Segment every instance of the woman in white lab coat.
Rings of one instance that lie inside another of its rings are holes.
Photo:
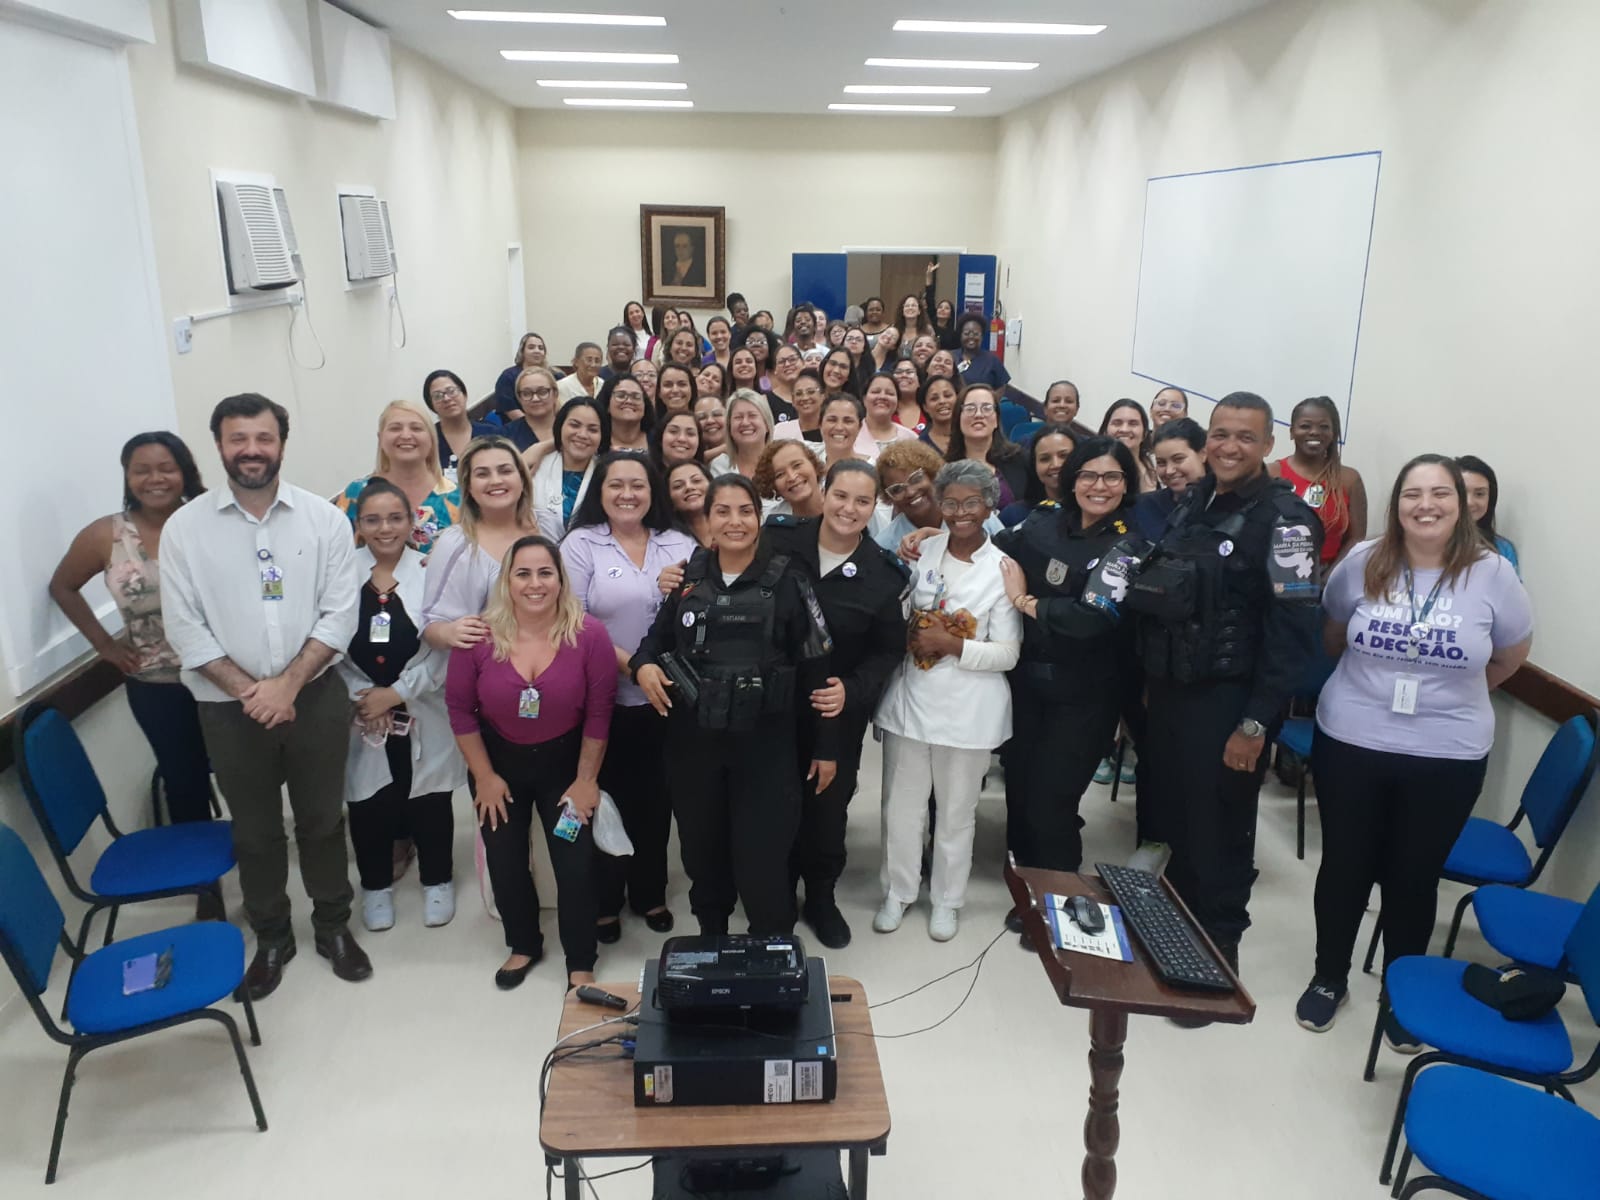
[[[406,543],[412,533],[411,508],[404,491],[379,476],[367,483],[354,502],[355,524],[362,543],[356,554],[366,576],[361,589],[357,633],[337,668],[355,706],[346,765],[346,801],[363,896],[363,920],[368,931],[384,930],[394,925],[393,848],[396,828],[407,829],[417,845],[425,926],[445,925],[454,917],[452,792],[466,782],[466,770],[450,728],[443,693],[449,652],[429,645],[420,635],[425,559]]]

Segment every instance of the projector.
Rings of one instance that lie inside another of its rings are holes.
[[[722,935],[674,937],[664,942],[658,963],[656,1005],[665,1013],[685,1016],[698,1012],[734,1009],[798,1009],[804,1005],[809,991],[805,948],[799,938],[789,936]]]

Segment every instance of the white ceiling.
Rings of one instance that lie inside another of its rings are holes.
[[[604,97],[631,93],[604,91],[560,91],[536,86],[535,79],[670,80],[688,83],[687,91],[630,94],[694,100],[694,112],[826,114],[829,102],[902,102],[956,105],[956,117],[994,117],[1142,54],[1266,4],[1271,0],[1004,0],[1003,4],[977,5],[968,0],[413,0],[340,0],[341,6],[388,30],[394,39],[520,108],[561,108],[564,96]],[[1041,36],[896,33],[890,27],[899,18],[1047,21],[1107,25],[1094,36]],[[666,27],[615,27],[467,22],[450,18],[446,9],[473,8],[660,15]],[[502,49],[601,50],[677,53],[679,65],[661,66],[512,62],[499,56]],[[1039,62],[1036,70],[991,72],[865,67],[867,57],[1005,59]],[[846,83],[991,85],[988,95],[945,97],[844,95]]]

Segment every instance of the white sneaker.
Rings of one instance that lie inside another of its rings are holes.
[[[902,923],[904,912],[906,906],[891,897],[886,897],[880,909],[873,919],[873,929],[880,933],[888,933],[897,930]]]
[[[958,929],[958,910],[949,906],[935,905],[930,916],[928,929],[931,939],[941,942],[947,942],[956,936]]]
[[[449,924],[455,914],[455,900],[452,882],[424,887],[424,926],[429,927],[440,927]]]
[[[365,929],[375,932],[391,929],[395,922],[393,898],[393,887],[379,890],[362,890],[362,912]]]

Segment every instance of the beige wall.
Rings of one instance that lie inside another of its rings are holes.
[[[1398,466],[1418,452],[1479,453],[1500,473],[1502,526],[1518,543],[1538,615],[1534,660],[1593,692],[1600,692],[1600,645],[1587,618],[1598,579],[1587,520],[1588,440],[1560,434],[1582,416],[1561,401],[1593,374],[1588,358],[1600,313],[1594,282],[1600,239],[1584,199],[1600,181],[1600,146],[1591,129],[1600,89],[1588,52],[1600,39],[1600,6],[1552,0],[1493,0],[1447,5],[1424,0],[1278,4],[1052,97],[1001,121],[995,249],[1010,272],[1007,315],[1024,317],[1026,342],[1007,359],[1020,384],[1036,390],[1061,374],[1079,381],[1091,419],[1118,395],[1147,400],[1156,386],[1129,373],[1145,179],[1153,175],[1373,149],[1384,152],[1346,458],[1366,474],[1378,522]],[[1508,812],[1549,727],[1523,710],[1506,705],[1490,793]],[[1587,894],[1599,867],[1600,810],[1590,806],[1555,862],[1555,878],[1570,894]],[[1268,397],[1284,409],[1299,397]]]
[[[522,110],[517,116],[530,326],[545,336],[554,361],[566,360],[579,340],[598,340],[619,320],[625,300],[640,296],[639,204],[723,205],[727,211],[727,287],[782,319],[790,300],[790,265],[792,252],[836,252],[846,245],[898,246],[963,245],[978,253],[990,250],[994,121],[831,116],[617,115]]]
[[[178,64],[172,41],[170,4],[158,3],[156,46],[132,48],[130,59],[164,308],[169,318],[225,305],[208,169],[215,167],[272,172],[287,192],[307,271],[311,318],[328,358],[322,370],[293,366],[285,350],[289,311],[280,307],[196,325],[193,352],[180,357],[170,348],[181,430],[211,481],[221,480],[206,425],[211,407],[224,395],[246,390],[260,391],[290,408],[292,421],[285,476],[322,493],[333,492],[372,467],[376,413],[394,396],[419,397],[426,372],[445,365],[463,375],[474,395],[486,394],[509,357],[507,245],[519,239],[514,118],[511,108],[398,45],[393,48],[397,117],[391,122],[372,120]],[[385,286],[346,291],[336,197],[339,185],[369,185],[390,201],[407,343],[395,349]],[[302,320],[294,332],[302,361],[318,361]]]

